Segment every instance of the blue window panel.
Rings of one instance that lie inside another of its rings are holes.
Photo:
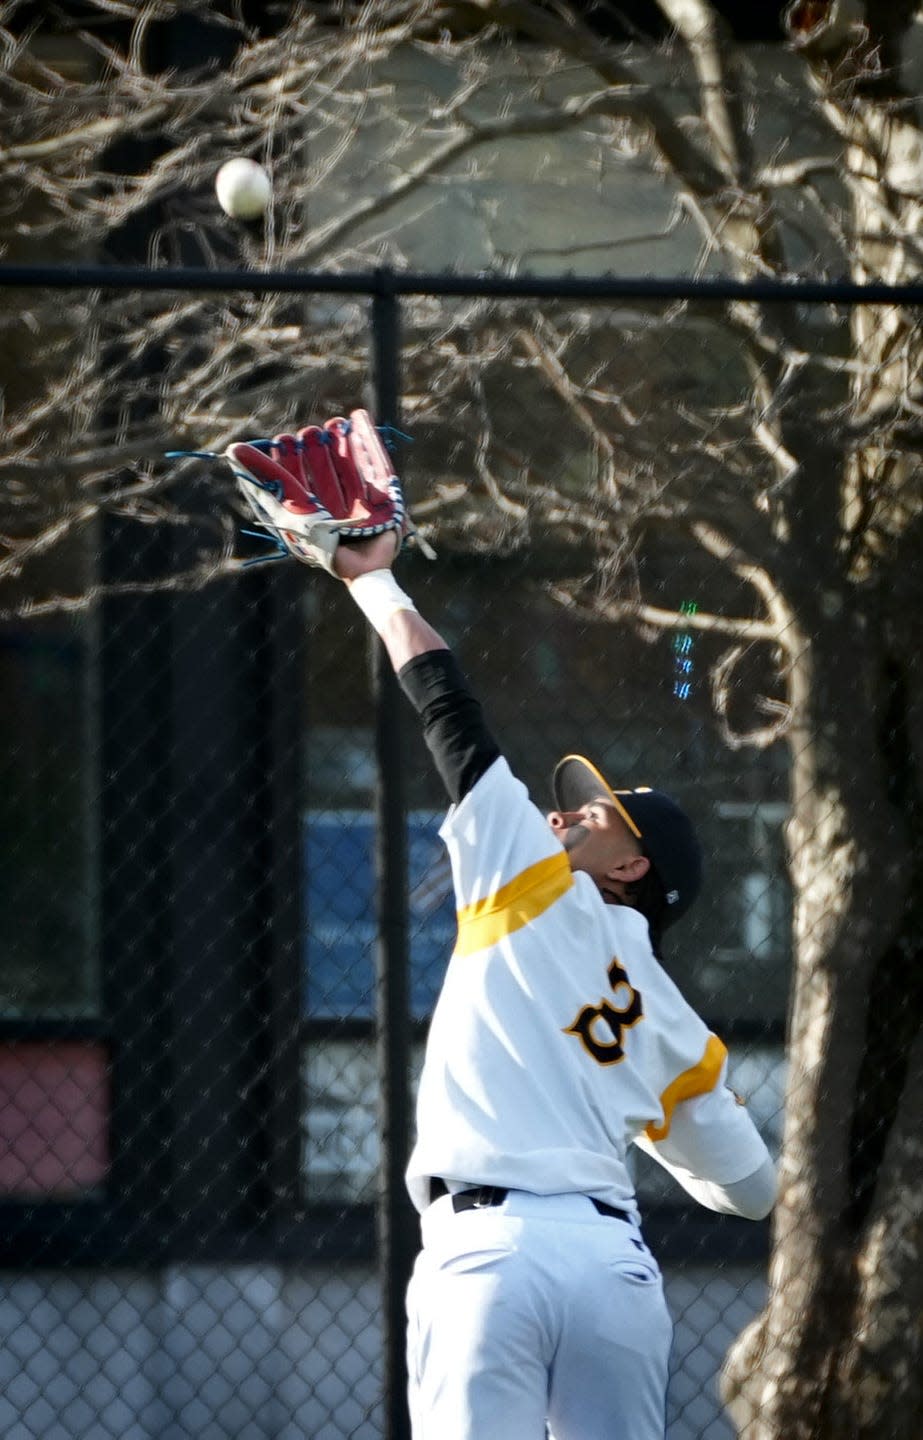
[[[376,937],[374,882],[374,819],[368,812],[328,811],[305,816],[304,852],[307,917],[304,954],[305,978],[305,1013],[312,1018],[371,1017],[374,1012],[374,949]],[[431,1013],[456,937],[455,909],[448,858],[438,832],[443,812],[412,812],[408,818],[410,1001],[413,1016],[423,1018]]]

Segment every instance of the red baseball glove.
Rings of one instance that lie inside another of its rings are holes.
[[[295,435],[279,434],[266,446],[243,442],[231,444],[225,451],[240,490],[260,526],[300,561],[336,573],[333,560],[340,543],[367,539],[393,530],[398,551],[405,535],[414,534],[406,512],[401,487],[389,455],[367,411],[358,408],[347,418],[332,418],[322,426],[306,426]]]

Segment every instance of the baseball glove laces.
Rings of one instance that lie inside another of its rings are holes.
[[[241,495],[259,528],[244,533],[273,541],[277,553],[242,562],[246,565],[291,555],[303,563],[336,573],[334,559],[339,544],[357,543],[392,531],[397,554],[405,540],[414,540],[429,560],[436,554],[411,521],[391,456],[367,410],[357,408],[347,417],[340,416],[272,438],[231,443],[221,455],[211,451],[168,451],[167,458],[225,459],[229,463]]]
[[[282,433],[268,442],[237,442],[224,450],[240,491],[262,533],[300,561],[336,573],[334,560],[338,546],[393,532],[397,554],[404,540],[413,536],[430,559],[435,554],[411,524],[393,462],[368,412],[358,408],[347,417],[337,416],[320,425],[308,425],[294,434]]]

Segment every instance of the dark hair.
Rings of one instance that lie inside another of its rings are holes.
[[[651,866],[642,878],[631,886],[628,893],[631,906],[644,915],[648,922],[652,949],[658,959],[662,959],[661,946],[663,932],[666,927],[668,909],[664,888],[655,870]]]

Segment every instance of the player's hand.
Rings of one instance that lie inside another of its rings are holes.
[[[393,531],[365,540],[342,542],[338,545],[333,560],[333,572],[347,583],[373,570],[390,568],[400,548],[400,541]]]

